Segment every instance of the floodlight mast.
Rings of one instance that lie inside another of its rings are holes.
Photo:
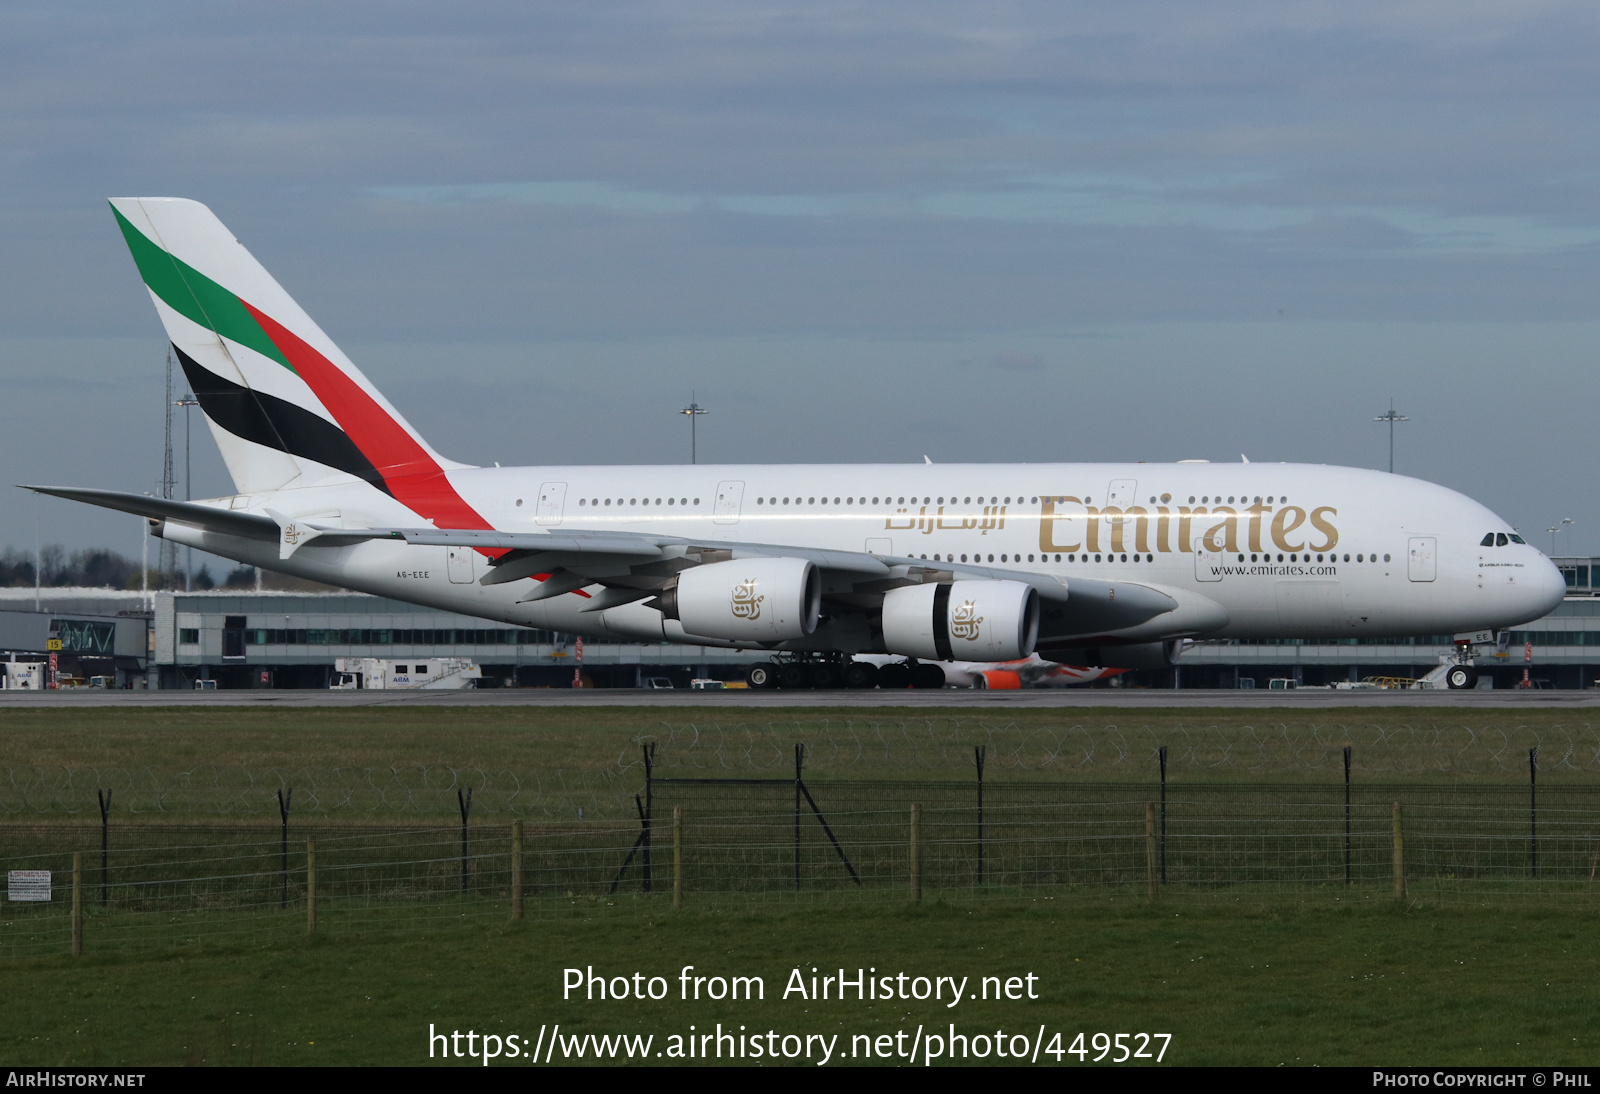
[[[185,501],[192,501],[191,466],[191,423],[189,408],[200,405],[193,392],[184,395],[172,405],[184,407],[185,427]],[[193,546],[186,548],[185,592],[192,592],[193,570]]]
[[[1397,413],[1395,409],[1391,398],[1390,408],[1386,413],[1375,418],[1374,421],[1387,422],[1389,426],[1389,473],[1394,473],[1394,426],[1396,422],[1409,421],[1408,417]]]
[[[691,391],[691,404],[679,412],[688,417],[691,425],[691,464],[697,464],[697,438],[696,421],[697,417],[709,413],[706,409],[700,407],[695,400],[695,393]]]
[[[1574,518],[1564,517],[1556,524],[1546,530],[1552,535],[1552,543],[1551,558],[1555,557],[1557,550],[1557,534],[1561,531],[1567,530],[1567,526],[1575,524]]]

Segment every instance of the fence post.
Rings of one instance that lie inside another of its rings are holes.
[[[1165,885],[1167,879],[1166,850],[1167,810],[1167,773],[1168,747],[1164,745],[1159,747],[1160,775],[1160,811],[1159,838],[1160,882]]]
[[[674,806],[673,815],[673,909],[680,909],[682,898],[682,827],[681,806]]]
[[[977,885],[982,886],[984,882],[985,872],[984,792],[984,768],[987,745],[974,748],[977,777]]]
[[[798,742],[795,746],[795,783],[793,825],[794,863],[794,885],[796,890],[800,890],[801,872],[801,832],[800,828],[801,810],[803,755],[803,745]]]
[[[656,742],[652,740],[642,747],[646,773],[646,781],[644,798],[642,858],[643,890],[648,893],[652,890],[653,876],[651,850],[651,832],[653,817],[653,765]]]
[[[1347,745],[1343,750],[1344,777],[1345,869],[1345,882],[1348,887],[1352,882],[1351,805],[1351,769],[1352,747]]]
[[[458,804],[461,820],[461,890],[464,894],[468,889],[468,821],[472,799],[472,788],[466,787],[464,795],[462,789],[458,788]]]
[[[1158,862],[1156,828],[1156,803],[1147,802],[1145,819],[1146,837],[1147,881],[1148,896],[1152,900],[1156,900],[1158,881]]]
[[[910,814],[909,846],[910,864],[910,900],[914,903],[920,902],[922,896],[919,849],[920,804],[912,804]]]
[[[307,873],[306,884],[307,906],[307,936],[314,936],[316,932],[316,851],[314,838],[307,838]]]
[[[72,884],[71,941],[71,952],[74,957],[82,955],[83,933],[82,877],[82,852],[73,852]]]
[[[102,907],[108,905],[108,838],[109,812],[113,790],[108,789],[104,791],[97,791],[102,819],[102,858],[101,885]]]
[[[1537,879],[1539,875],[1538,866],[1537,807],[1536,791],[1537,787],[1537,764],[1538,746],[1529,748],[1530,792],[1530,859],[1532,878]]]
[[[289,813],[292,802],[292,788],[288,789],[286,794],[284,788],[278,788],[277,793],[281,819],[281,888],[280,907],[287,909],[287,891],[289,871],[287,834]]]
[[[1393,856],[1394,898],[1403,902],[1406,896],[1402,812],[1402,805],[1397,800],[1393,806]]]
[[[516,922],[522,921],[524,912],[523,895],[523,821],[517,818],[512,825],[511,873],[511,921]]]

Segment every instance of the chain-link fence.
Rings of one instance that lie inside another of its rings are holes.
[[[694,906],[800,901],[946,899],[1102,894],[1114,899],[1375,901],[1396,897],[1397,868],[1408,900],[1526,905],[1600,904],[1600,769],[1592,730],[1511,731],[1299,727],[1169,730],[1019,731],[1013,728],[900,723],[859,726],[666,727],[651,739],[623,743],[614,764],[578,775],[412,767],[271,770],[209,766],[185,772],[12,768],[0,782],[0,859],[9,871],[49,871],[49,901],[25,901],[26,874],[0,910],[0,958],[68,951],[75,928],[88,951],[278,940],[316,928],[322,934],[423,931],[466,918],[503,918],[525,902],[529,917],[665,910],[676,900]]]

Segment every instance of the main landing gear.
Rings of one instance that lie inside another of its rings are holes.
[[[942,688],[945,684],[944,672],[938,665],[911,660],[888,663],[882,666],[851,660],[841,655],[795,655],[779,655],[771,661],[755,663],[747,668],[746,679],[751,689],[826,690],[903,689],[907,688],[930,689]]]

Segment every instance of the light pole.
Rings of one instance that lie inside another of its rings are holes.
[[[1389,426],[1389,472],[1394,473],[1394,423],[1408,421],[1408,417],[1398,414],[1394,408],[1392,397],[1389,409],[1386,413],[1375,418],[1374,421],[1387,422]]]
[[[1550,557],[1554,558],[1556,554],[1556,534],[1559,529],[1557,525],[1547,528],[1547,532],[1552,535],[1552,549],[1550,553]]]
[[[697,438],[696,423],[697,417],[709,413],[706,409],[701,408],[695,400],[694,393],[692,390],[691,395],[691,404],[679,412],[682,414],[688,416],[691,424],[691,464],[697,463]]]
[[[185,501],[192,501],[191,480],[191,420],[189,408],[199,405],[198,399],[191,393],[187,393],[173,404],[183,407],[185,412]],[[192,592],[192,546],[186,548],[185,592]]]
[[[1566,530],[1566,527],[1574,524],[1575,522],[1572,518],[1568,517],[1562,519],[1560,523],[1561,530]]]

